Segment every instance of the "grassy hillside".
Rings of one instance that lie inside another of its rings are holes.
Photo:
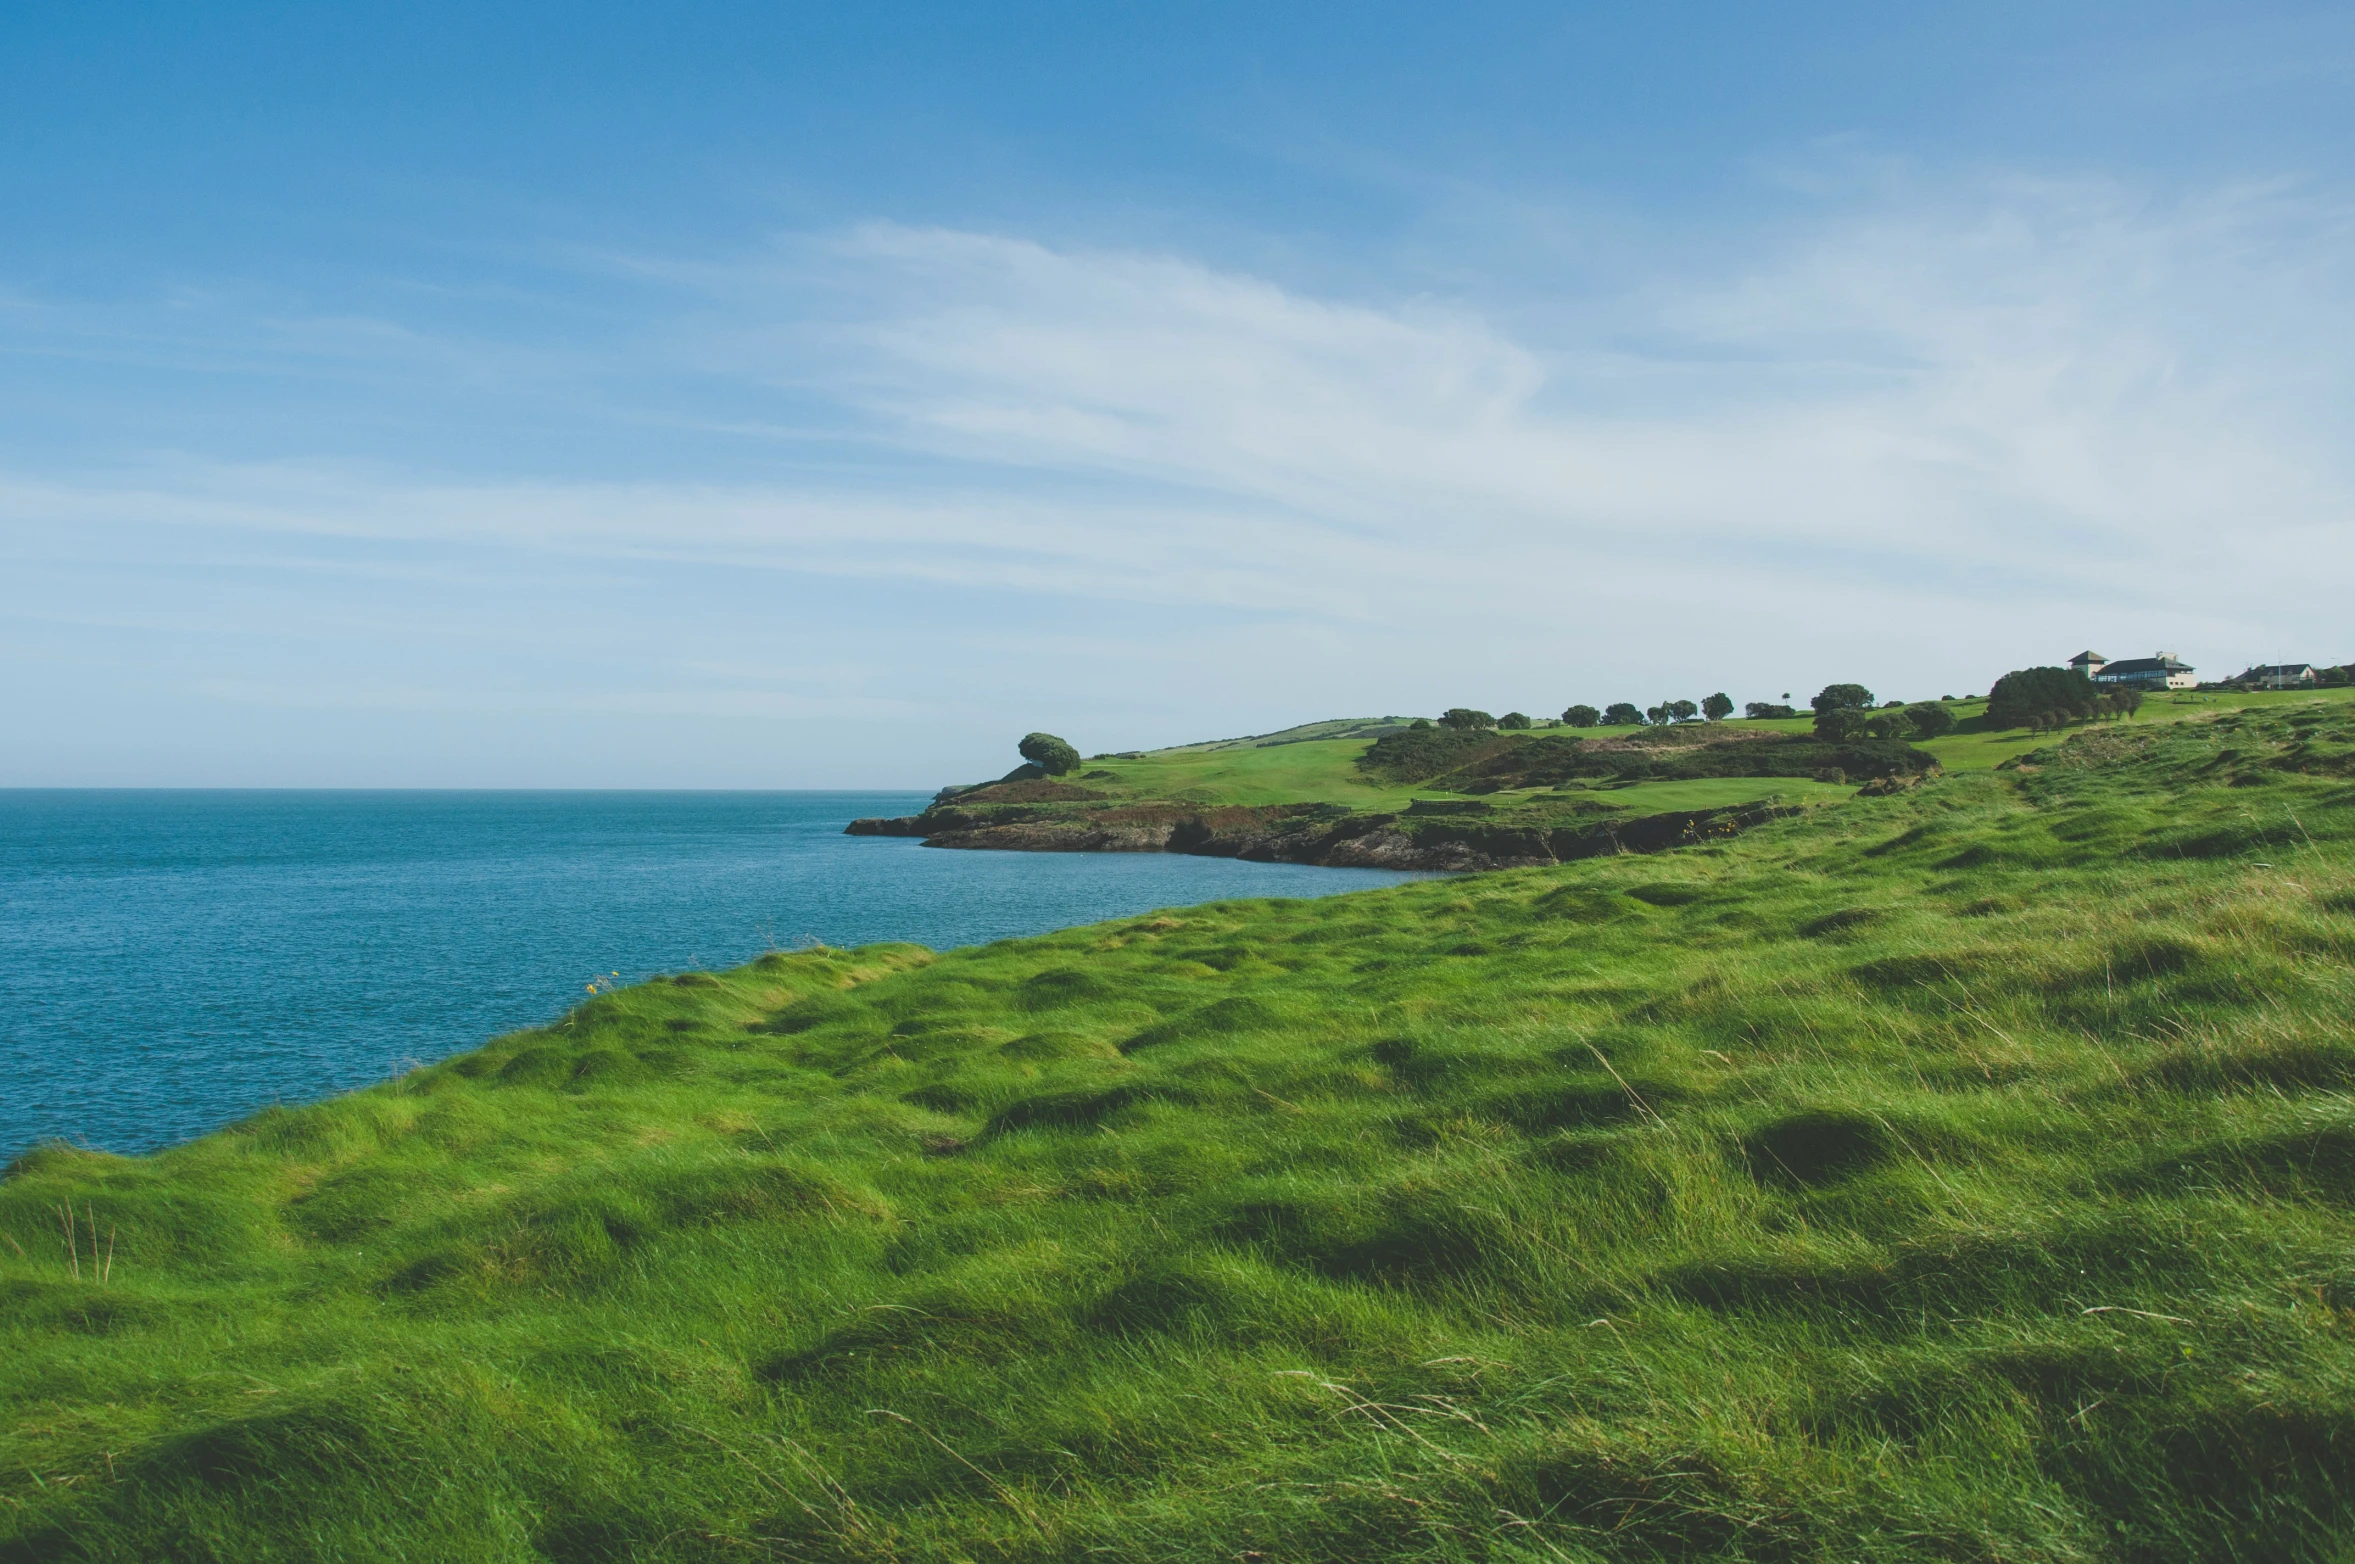
[[[285,1559],[2347,1559],[2355,1524],[2355,724],[2346,705],[2293,705],[2201,723],[2136,722],[1661,858],[1611,858],[1322,900],[1222,904],[943,955],[900,947],[783,956],[597,996],[561,1022],[339,1101],[281,1112],[150,1159],[40,1151],[0,1186],[0,1558]]]
[[[1418,793],[1415,788],[1387,785],[1358,771],[1354,763],[1371,739],[1355,736],[1240,747],[1202,746],[1089,760],[1071,781],[1116,798],[1167,799],[1190,803],[1251,806],[1303,802],[1335,802],[1365,809],[1397,809]]]
[[[1449,796],[1448,789],[1392,783],[1366,774],[1355,764],[1372,740],[1403,725],[1400,718],[1334,720],[1261,736],[1091,759],[1073,780],[1112,799],[1165,799],[1197,804],[1253,806],[1308,802],[1340,803],[1361,810],[1400,810],[1415,796]],[[1990,732],[1984,727],[1984,697],[1953,703],[1961,724],[1954,734],[1920,743],[1950,771],[1987,770],[2047,741],[2020,729]],[[2146,703],[2131,725],[2158,725],[2241,709],[2264,710],[2355,697],[2355,691],[2156,695]],[[1705,792],[1713,804],[1746,802],[1772,792],[1796,799],[1825,802],[1846,792],[1794,777]],[[1635,811],[1689,809],[1692,783],[1643,783],[1616,793],[1614,800]],[[1734,719],[1718,726],[1725,733],[1764,730],[1795,735],[1808,734],[1812,721],[1806,717],[1783,720]],[[1626,726],[1572,730],[1557,726],[1530,735],[1577,734],[1588,738],[1624,740],[1645,730]]]

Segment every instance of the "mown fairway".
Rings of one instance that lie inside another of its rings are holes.
[[[1975,770],[1661,857],[1604,859],[1313,902],[1224,904],[934,957],[910,947],[799,954],[600,996],[563,1021],[348,1099],[281,1113],[147,1160],[37,1152],[0,1191],[0,1558],[146,1559],[2347,1559],[2355,1549],[2355,732],[2347,705],[2285,703],[2211,722],[2107,724],[2003,772]]]

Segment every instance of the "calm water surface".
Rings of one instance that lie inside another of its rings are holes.
[[[51,1136],[117,1151],[141,1151],[205,1132],[271,1103],[317,1099],[560,1014],[595,976],[735,965],[773,947],[908,940],[943,949],[1227,896],[1311,896],[1396,882],[1406,875],[1158,855],[1023,854],[929,850],[910,840],[843,837],[849,818],[915,812],[928,798],[918,793],[557,793],[0,791],[0,1160]]]

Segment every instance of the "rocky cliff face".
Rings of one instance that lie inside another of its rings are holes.
[[[1548,864],[1621,852],[1648,852],[1723,837],[1795,810],[1771,804],[1606,819],[1548,828],[1460,815],[1430,817],[1354,812],[1336,804],[1192,809],[1177,805],[1143,805],[1068,811],[1045,808],[967,806],[960,800],[912,817],[860,819],[849,825],[847,834],[920,837],[932,847],[1057,852],[1172,852],[1329,866],[1467,872]]]

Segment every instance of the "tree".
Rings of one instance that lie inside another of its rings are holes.
[[[1873,707],[1876,698],[1869,689],[1854,683],[1838,683],[1826,686],[1811,702],[1811,708],[1818,714],[1837,709],[1863,709]]]
[[[1688,722],[1700,719],[1700,709],[1695,702],[1688,700],[1677,700],[1666,704],[1666,709],[1672,720],[1678,722]]]
[[[1561,720],[1568,725],[1577,728],[1586,728],[1596,726],[1602,719],[1602,714],[1595,707],[1585,704],[1574,704],[1563,711]]]
[[[1449,708],[1439,719],[1440,726],[1459,731],[1478,731],[1493,728],[1497,725],[1496,719],[1486,712],[1468,708]]]
[[[1708,721],[1717,722],[1729,717],[1734,709],[1734,705],[1729,696],[1722,692],[1718,692],[1707,697],[1701,704],[1701,712]]]
[[[1671,720],[1666,702],[1645,708],[1642,715],[1645,722],[1655,726],[1665,725]]]
[[[1923,738],[1933,738],[1952,731],[1958,722],[1951,711],[1941,703],[1924,701],[1916,703],[1906,708],[1905,713],[1916,736]]]
[[[1611,704],[1602,715],[1602,724],[1606,726],[1633,726],[1642,724],[1643,714],[1631,703],[1622,701]]]
[[[2034,716],[2075,716],[2091,714],[2097,691],[2082,671],[2048,666],[2009,672],[1991,687],[1986,717],[1988,727],[1998,729],[2022,727]]]
[[[1497,727],[1506,730],[1525,730],[1532,727],[1532,720],[1525,714],[1514,710],[1497,719]]]
[[[1874,715],[1858,706],[1833,706],[1818,712],[1814,721],[1814,733],[1818,738],[1833,742],[1845,742],[1864,735]]]
[[[1912,731],[1912,724],[1908,715],[1902,708],[1895,711],[1887,710],[1866,714],[1862,729],[1869,737],[1886,740],[1906,738]]]
[[[1073,746],[1057,736],[1042,732],[1034,732],[1025,736],[1018,745],[1019,753],[1027,760],[1039,766],[1046,775],[1055,776],[1069,773],[1081,765],[1081,757]]]
[[[1754,701],[1745,704],[1745,716],[1751,720],[1792,718],[1797,715],[1795,709],[1787,704]]]

